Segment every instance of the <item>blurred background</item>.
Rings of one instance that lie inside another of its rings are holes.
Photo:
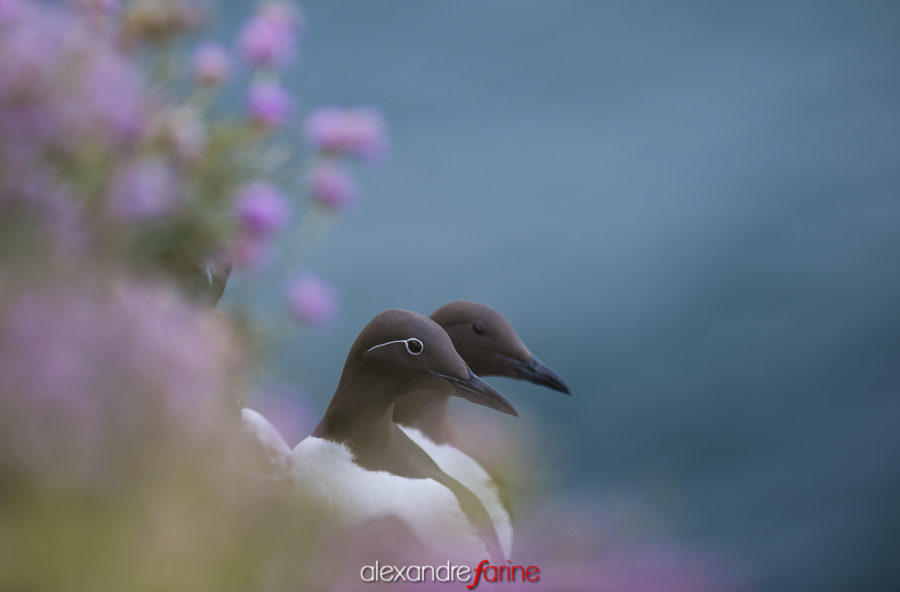
[[[900,231],[900,5],[893,2],[567,2],[340,3],[306,0],[301,5],[309,23],[299,62],[284,84],[309,104],[378,105],[391,132],[391,158],[379,170],[363,171],[364,198],[356,213],[343,218],[310,263],[341,288],[342,316],[329,330],[301,334],[271,351],[277,383],[300,385],[321,413],[336,385],[347,349],[361,327],[383,308],[402,307],[426,313],[453,299],[481,300],[507,314],[533,352],[563,376],[574,392],[572,399],[505,379],[492,380],[520,409],[523,425],[538,425],[557,467],[550,489],[594,499],[636,498],[665,516],[672,537],[734,557],[759,591],[893,590],[900,575],[900,391]],[[245,6],[221,4],[221,35],[231,39],[246,14]],[[277,307],[281,286],[259,287]],[[515,431],[515,420],[497,417],[497,424]],[[281,258],[286,269],[295,264],[289,252]],[[241,284],[235,277],[225,302]]]

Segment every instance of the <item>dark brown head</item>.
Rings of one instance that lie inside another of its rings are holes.
[[[346,362],[344,372],[369,381],[378,381],[389,386],[390,391],[398,397],[406,393],[422,390],[438,390],[516,416],[516,411],[505,398],[475,375],[456,351],[447,333],[434,321],[420,314],[400,309],[392,309],[377,315],[362,331],[352,346]]]
[[[526,380],[568,394],[570,390],[560,377],[533,356],[516,333],[510,322],[499,312],[483,304],[465,301],[456,301],[439,308],[431,316],[448,334],[456,350],[474,372],[483,376],[503,376]]]

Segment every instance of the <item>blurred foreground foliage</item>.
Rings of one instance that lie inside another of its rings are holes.
[[[220,271],[232,264],[238,243],[252,242],[257,252],[268,245],[273,233],[258,231],[259,208],[236,214],[232,205],[241,187],[273,172],[268,153],[281,130],[260,111],[229,114],[217,107],[215,92],[235,67],[226,51],[212,44],[196,50],[193,61],[185,51],[202,32],[206,6],[184,0],[139,0],[122,5],[101,1],[49,3],[9,0],[0,2],[0,280],[0,590],[139,591],[159,590],[228,591],[299,589],[316,530],[301,499],[279,482],[253,470],[262,465],[238,428],[240,401],[251,363],[246,346],[252,321],[239,326],[204,300],[209,268]],[[290,3],[261,4],[247,26],[282,32],[282,53],[294,47],[299,14]],[[277,76],[271,63],[249,65],[253,79]]]

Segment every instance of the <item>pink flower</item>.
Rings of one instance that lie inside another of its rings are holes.
[[[314,112],[305,120],[304,129],[306,141],[317,150],[329,154],[346,155],[365,160],[375,160],[385,157],[387,150],[387,138],[383,119],[377,111],[370,108],[344,109],[325,107]]]
[[[269,2],[244,26],[240,33],[238,45],[243,56],[254,67],[276,67],[284,65],[294,54],[296,46],[296,33],[302,19],[294,7],[284,2]]]
[[[296,277],[288,285],[288,298],[290,311],[300,322],[315,327],[320,327],[326,325],[337,315],[338,301],[336,287],[314,274],[306,272]]]
[[[238,268],[250,268],[260,265],[267,256],[273,235],[286,227],[290,216],[290,209],[287,200],[278,189],[266,183],[257,181],[247,185],[239,191],[234,204],[234,208],[239,224],[238,232],[232,247],[231,257]]]
[[[283,229],[286,225],[290,214],[290,210],[287,200],[277,188],[265,182],[256,181],[244,186],[237,195],[234,206],[241,228],[249,234],[257,236],[268,236]]]
[[[192,61],[195,77],[200,83],[210,85],[219,85],[228,77],[231,67],[230,60],[226,52],[220,45],[213,43],[208,43],[197,48],[193,54]]]
[[[109,205],[111,213],[118,219],[138,221],[158,218],[169,214],[178,206],[179,194],[179,187],[173,171],[164,161],[158,158],[146,158],[124,165],[111,180],[109,195]]]
[[[247,101],[247,106],[250,117],[257,122],[267,127],[277,127],[282,125],[290,118],[294,105],[293,99],[283,88],[280,84],[274,81],[260,81],[254,83],[250,89]]]
[[[310,173],[308,184],[311,197],[314,201],[332,209],[340,211],[345,210],[355,204],[358,194],[358,188],[348,171],[344,168],[332,163],[323,163],[316,166]]]
[[[138,71],[131,69],[131,64],[124,61],[123,57],[112,53],[104,53],[95,56],[87,66],[82,83],[85,95],[83,106],[90,106],[107,136],[115,144],[132,143],[139,138],[146,121],[145,89]]]

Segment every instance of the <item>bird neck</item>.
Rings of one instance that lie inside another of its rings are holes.
[[[449,407],[450,395],[444,392],[423,390],[410,393],[399,398],[395,404],[393,414],[393,420],[400,425],[416,428],[435,443],[442,444],[452,441],[455,435],[449,415]]]
[[[322,419],[314,430],[313,435],[344,443],[352,448],[365,447],[381,448],[389,441],[394,427],[392,420],[394,401],[399,387],[392,382],[365,369],[360,369],[352,372],[345,371],[326,411]]]

